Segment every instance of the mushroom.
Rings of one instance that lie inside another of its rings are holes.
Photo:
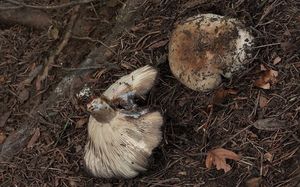
[[[250,49],[253,43],[253,37],[238,20],[214,14],[202,14],[189,18],[178,25],[172,33],[169,45],[169,63],[171,71],[178,80],[186,86],[195,91],[208,91],[218,86],[222,81],[222,76],[226,78],[231,78],[234,72],[243,69],[248,60],[251,56]]]
[[[129,74],[122,77],[114,83],[99,97],[95,98],[87,105],[87,109],[91,114],[89,119],[88,128],[88,140],[85,149],[84,159],[85,167],[91,174],[97,177],[108,178],[116,177],[131,178],[146,170],[148,159],[152,153],[153,149],[158,146],[162,138],[161,127],[163,123],[163,117],[159,111],[150,111],[147,109],[140,109],[134,102],[134,97],[140,97],[145,95],[154,85],[157,75],[157,70],[150,66],[146,66],[136,70]],[[125,104],[124,108],[118,108],[115,103],[120,103]]]

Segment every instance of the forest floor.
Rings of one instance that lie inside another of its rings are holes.
[[[126,3],[118,0],[107,0],[50,9],[37,8],[28,10],[43,11],[47,19],[41,17],[42,23],[53,20],[43,28],[38,28],[40,24],[19,24],[10,20],[6,22],[0,21],[0,153],[9,155],[9,159],[0,158],[0,186],[191,186],[225,187],[236,186],[244,186],[253,187],[257,186],[274,187],[285,186],[290,187],[300,185],[300,15],[300,3],[296,0],[240,0],[236,1],[226,0],[192,0],[188,1],[172,0],[147,0],[141,4],[142,13],[134,19],[134,25],[123,32],[105,47],[102,42],[107,41],[115,26],[118,11]],[[146,104],[161,111],[164,115],[163,140],[153,154],[153,158],[147,171],[132,179],[99,179],[89,176],[83,168],[83,152],[87,136],[87,123],[88,115],[85,104],[77,99],[75,90],[65,97],[55,100],[53,106],[45,108],[47,116],[43,115],[37,123],[32,124],[38,114],[37,107],[51,96],[58,84],[67,75],[80,68],[80,64],[95,47],[111,48],[104,55],[107,59],[104,65],[95,68],[84,81],[88,87],[92,87],[95,93],[99,94],[120,77],[148,63],[159,70],[159,80],[147,98]],[[201,13],[213,13],[236,18],[242,21],[255,37],[255,46],[253,52],[253,58],[245,70],[224,81],[218,88],[208,93],[193,92],[176,80],[170,71],[168,63],[168,45],[170,34],[178,21]],[[205,167],[206,154],[210,149],[221,147],[242,156],[240,161],[227,160],[232,169],[228,172]],[[255,82],[261,75],[263,68],[275,70],[279,74],[267,90],[255,86]],[[268,129],[260,129],[253,126],[254,121],[271,117],[275,124]],[[25,0],[24,3],[42,6],[68,3],[68,0],[60,1],[33,1]],[[24,146],[4,142],[21,142],[24,126],[32,125]],[[49,59],[54,56],[54,60],[42,81],[39,81]],[[75,20],[71,36],[67,36],[72,19]],[[15,6],[4,1],[0,1],[0,7]],[[233,94],[223,94],[222,90],[235,90]],[[284,122],[284,127],[277,128],[276,123]]]

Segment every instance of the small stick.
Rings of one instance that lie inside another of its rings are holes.
[[[35,5],[30,5],[14,0],[4,0],[7,2],[18,6],[12,7],[1,7],[0,9],[5,8],[14,9],[21,8],[25,7],[35,9],[46,9],[50,10],[53,9],[57,9],[64,8],[77,5],[89,3],[96,1],[97,0],[87,0],[75,1],[71,1],[71,2],[58,5],[45,5],[41,6]]]
[[[99,43],[105,47],[109,50],[116,55],[118,54],[112,49],[110,48],[112,47],[110,47],[100,40],[91,38],[89,37],[84,37],[72,36],[72,38],[80,40],[87,40],[92,42],[96,42]]]
[[[224,147],[226,144],[232,140],[237,136],[248,129],[254,125],[252,124],[250,125],[249,125],[237,133],[231,137],[225,142],[219,147]]]
[[[58,56],[68,43],[68,42],[71,37],[73,28],[76,20],[78,16],[78,12],[80,8],[80,5],[76,5],[74,8],[74,10],[73,14],[70,19],[69,24],[67,27],[66,32],[62,41],[59,45],[57,49],[51,54],[48,60],[46,60],[46,63],[44,67],[44,71],[43,71],[42,75],[38,76],[37,83],[36,81],[36,86],[37,90],[40,90],[42,81],[44,81],[48,75],[48,73],[52,68],[52,66],[54,63],[55,58]]]

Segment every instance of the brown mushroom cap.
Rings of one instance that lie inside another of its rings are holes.
[[[247,60],[246,60],[250,55],[248,48],[252,46],[253,38],[248,31],[246,31],[241,23],[234,19],[212,14],[203,14],[190,18],[183,23],[178,25],[171,35],[169,46],[169,63],[171,71],[179,81],[188,87],[196,91],[207,91],[213,89],[221,83],[221,74],[225,77],[230,78],[235,71],[242,69]]]

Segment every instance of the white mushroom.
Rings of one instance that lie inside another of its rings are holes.
[[[87,109],[91,114],[88,125],[88,140],[85,149],[84,161],[87,170],[95,176],[105,178],[118,177],[131,178],[146,170],[147,166],[147,160],[152,153],[152,150],[158,146],[162,138],[161,127],[163,123],[163,118],[160,112],[156,111],[152,112],[147,109],[140,110],[136,106],[131,97],[145,95],[153,86],[158,72],[153,68],[149,66],[145,66],[134,71],[130,74],[122,77],[108,88],[100,97],[94,99],[87,105]],[[113,107],[113,102],[119,102],[120,100],[128,106],[127,110]]]
[[[169,45],[169,63],[171,71],[178,80],[186,86],[196,91],[208,91],[218,86],[221,82],[221,75],[227,78],[231,78],[233,73],[239,70],[243,69],[244,65],[251,56],[250,49],[253,43],[253,38],[251,35],[240,22],[235,19],[229,18],[223,16],[211,14],[201,14],[190,18],[178,25],[172,33]]]

